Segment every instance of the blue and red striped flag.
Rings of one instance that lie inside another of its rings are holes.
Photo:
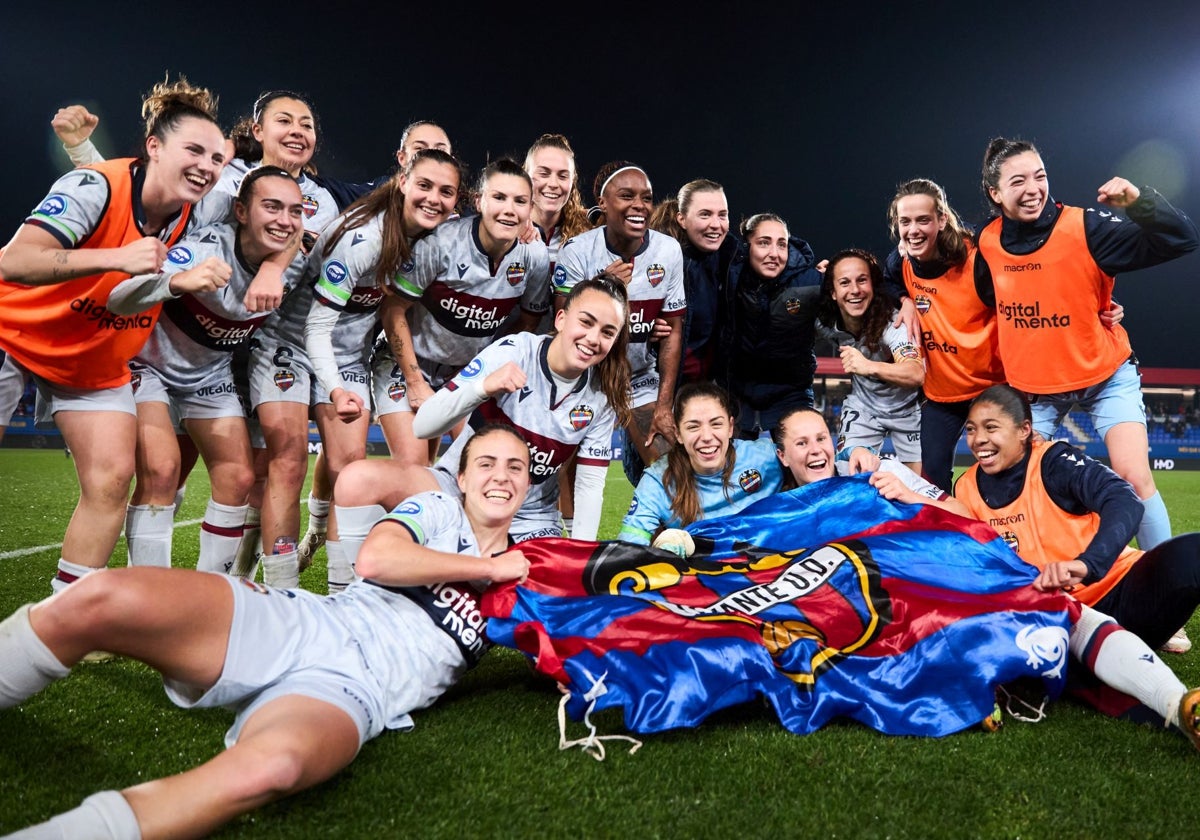
[[[861,478],[825,480],[760,502],[734,517],[699,522],[690,527],[698,551],[689,558],[630,544],[544,539],[520,544],[532,564],[527,582],[493,586],[482,601],[491,640],[529,653],[539,670],[563,684],[570,693],[567,710],[578,720],[594,698],[596,710],[621,706],[628,729],[644,733],[697,725],[713,711],[763,696],[789,731],[808,734],[836,717],[848,717],[889,734],[941,736],[978,724],[993,712],[996,686],[1023,677],[1041,677],[1051,697],[1060,692],[1065,678],[1069,628],[1077,609],[1067,596],[1038,593],[1029,585],[1036,575],[988,526],[927,506],[889,503]]]

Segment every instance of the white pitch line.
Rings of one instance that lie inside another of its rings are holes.
[[[0,552],[0,560],[6,560],[40,553],[61,548],[62,543],[60,543],[37,546],[4,552]],[[192,519],[174,522],[174,528],[179,528],[194,525],[202,522],[202,519]]]

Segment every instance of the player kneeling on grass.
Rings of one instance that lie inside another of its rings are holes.
[[[140,568],[113,569],[91,575],[46,601],[24,606],[0,625],[0,708],[13,707],[63,675],[86,653],[98,647],[137,659],[161,671],[169,698],[182,707],[227,706],[238,715],[226,738],[229,749],[198,767],[176,776],[88,797],[82,805],[14,837],[187,837],[204,835],[240,814],[323,781],[350,763],[364,742],[386,728],[410,728],[410,711],[428,706],[487,650],[483,621],[474,598],[490,581],[524,580],[529,564],[521,551],[509,550],[508,529],[529,488],[529,447],[511,428],[491,426],[478,430],[462,453],[458,475],[462,504],[437,491],[412,496],[380,521],[362,547],[357,566],[364,579],[335,596],[323,597],[301,590],[274,589],[238,579],[180,569]]]

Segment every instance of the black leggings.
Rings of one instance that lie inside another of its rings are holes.
[[[926,479],[948,493],[952,492],[952,476],[956,448],[967,418],[971,400],[944,403],[927,400],[922,404],[921,435],[922,473]]]
[[[1157,649],[1190,619],[1200,600],[1200,533],[1188,533],[1171,539],[1153,548],[1137,561],[1121,581],[1094,605],[1096,609],[1113,617],[1120,624],[1141,638],[1153,649]]]

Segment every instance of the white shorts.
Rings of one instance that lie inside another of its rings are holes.
[[[245,410],[231,374],[227,369],[219,372],[196,387],[180,388],[168,385],[154,368],[135,363],[131,365],[133,391],[135,400],[138,404],[152,402],[166,403],[170,409],[172,418],[176,422],[188,419],[211,419],[227,417],[245,417]]]
[[[919,405],[907,413],[889,416],[876,416],[870,413],[863,404],[851,395],[844,400],[838,423],[837,451],[858,446],[872,447],[876,452],[889,435],[897,457],[902,462],[913,463],[921,461],[920,429],[921,425],[921,411]]]
[[[0,427],[7,426],[15,412],[24,393],[29,377],[28,372],[7,353],[0,348]]]
[[[227,707],[237,715],[225,738],[227,747],[236,743],[243,725],[257,710],[273,700],[290,695],[309,696],[340,708],[355,722],[361,744],[388,728],[407,729],[413,727],[408,712],[429,706],[465,671],[465,661],[455,642],[415,603],[366,583],[355,584],[337,596],[328,597],[298,589],[277,589],[239,578],[226,577],[235,599],[227,653],[220,678],[206,692],[166,678],[163,685],[170,701],[183,708]],[[389,656],[372,656],[372,648],[386,644]],[[389,623],[376,637],[367,629],[381,622]],[[383,599],[391,601],[381,609]]]
[[[407,386],[406,379],[388,346],[377,346],[372,361],[372,382],[373,404],[376,418],[383,415],[401,412],[411,412],[407,397]],[[445,365],[431,365],[422,364],[423,377],[433,390],[437,390],[461,371],[461,366]]]
[[[251,351],[248,375],[251,404],[254,409],[265,402],[293,402],[308,405],[331,403],[329,394],[316,378],[307,356],[289,344],[255,346]],[[359,396],[367,406],[371,397],[369,372],[362,363],[353,363],[339,368],[343,388]]]
[[[658,371],[652,370],[632,376],[630,387],[631,397],[630,408],[639,408],[645,405],[655,403],[658,398],[658,393],[661,380]]]

